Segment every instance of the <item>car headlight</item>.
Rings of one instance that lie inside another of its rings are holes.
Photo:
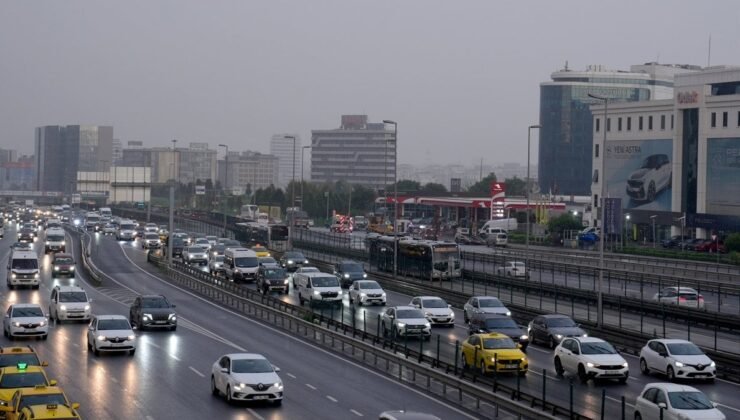
[[[362,292],[361,294],[360,292],[360,297],[366,297],[367,295],[366,293]]]
[[[367,274],[365,273],[363,273],[363,278],[367,278]]]
[[[54,266],[54,271],[59,271],[60,268],[58,266]]]
[[[318,291],[314,291],[313,294],[316,295],[320,295],[320,292]]]
[[[675,364],[676,367],[684,367],[684,364],[682,362],[676,361]]]
[[[426,322],[425,325],[426,328],[431,328],[431,324],[430,322]]]
[[[351,277],[350,276],[348,273],[346,273],[342,276],[347,279]]]
[[[20,325],[20,322],[13,322],[13,326],[18,327],[20,327],[21,323]]]
[[[344,291],[340,290],[337,292],[338,296],[342,296],[343,292]]]
[[[588,337],[588,335],[589,334],[585,333],[581,336],[585,338],[586,337]]]
[[[384,298],[386,297],[386,293],[384,292],[380,295]]]
[[[511,316],[511,312],[509,311],[507,311],[506,314],[506,316]]]
[[[449,315],[450,317],[450,318],[454,319],[455,317],[455,316],[454,312],[451,311]]]
[[[87,305],[85,305],[84,310],[87,311],[91,309],[89,308],[91,308],[89,304]]]
[[[290,264],[294,264],[294,261],[292,260],[288,260],[287,263]]]
[[[279,383],[276,383],[272,386],[279,388],[277,389],[282,390],[284,387],[282,382],[277,382]]]
[[[147,313],[143,314],[142,318],[145,320],[150,320],[152,319],[152,315],[150,314],[145,314]]]
[[[63,311],[66,311],[67,309],[66,305],[60,305],[60,308],[59,309]]]
[[[559,340],[560,340],[564,337],[560,334],[556,334],[555,337]]]
[[[710,367],[715,367],[716,365],[716,364],[713,360],[710,364]]]
[[[529,336],[525,334],[520,336],[520,340],[528,340],[529,338]]]
[[[100,341],[106,341],[106,336],[102,335],[100,335],[96,338]]]
[[[133,335],[128,335],[127,338],[129,340],[134,340],[136,338],[135,335],[131,334]]]
[[[285,285],[289,284],[289,279],[285,279],[284,282],[284,284],[287,284]]]
[[[70,271],[74,271],[75,269],[74,265],[73,267],[72,265],[70,268]]]
[[[398,322],[397,324],[398,328],[405,328],[406,324],[401,322]]]
[[[65,245],[66,241],[61,241],[61,245]]]
[[[425,317],[431,317],[432,315],[432,313],[428,312],[426,312],[424,313]]]
[[[169,314],[168,318],[169,320],[176,321],[177,319],[177,317],[175,313],[170,313],[172,314]]]
[[[305,261],[304,259],[304,264],[308,264],[309,262],[310,261],[306,259]]]
[[[625,362],[621,365],[625,368],[628,368],[629,366],[628,362]]]
[[[45,326],[46,325],[46,321],[42,321],[44,320],[40,321],[39,325],[41,326]]]
[[[37,272],[34,276],[34,279],[38,279],[39,278],[39,274]]]
[[[45,245],[49,245],[50,243],[51,242],[47,241],[46,240]]]
[[[240,384],[235,384],[234,387],[235,390],[240,390],[244,389],[246,385],[242,383],[238,383]]]
[[[592,368],[596,365],[592,364],[594,363],[588,362],[586,364],[587,367]]]
[[[12,279],[16,279],[17,275],[16,277],[16,273],[12,273],[11,276]]]

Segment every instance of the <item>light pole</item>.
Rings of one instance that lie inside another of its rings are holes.
[[[225,184],[222,189],[223,197],[223,206],[222,204],[223,210],[223,233],[224,237],[227,237],[226,232],[226,188],[228,185],[228,160],[229,150],[228,145],[222,144],[217,145],[225,148],[225,178],[224,182]]]
[[[294,136],[287,135],[283,138],[293,140],[293,158],[292,171],[291,194],[291,207],[295,207],[295,172],[296,166],[295,162],[296,158],[296,137]]]
[[[526,199],[527,215],[526,226],[525,249],[525,253],[528,257],[529,246],[530,228],[531,215],[530,202],[530,193],[531,189],[530,180],[530,163],[531,141],[531,129],[539,129],[542,127],[539,125],[530,125],[528,128],[527,153],[527,169],[526,192]],[[526,261],[525,263],[525,270],[526,268]]]
[[[604,107],[603,142],[600,153],[601,159],[601,167],[599,180],[600,184],[600,202],[601,206],[600,217],[600,224],[601,232],[600,237],[599,268],[599,272],[597,292],[597,328],[603,328],[603,295],[602,290],[604,266],[604,251],[606,230],[605,219],[605,189],[606,180],[605,173],[606,147],[608,122],[608,102],[610,98],[589,93],[588,96],[594,99],[604,101]]]
[[[390,120],[383,120],[383,124],[390,124],[394,126],[394,133],[393,137],[394,145],[394,216],[393,220],[394,226],[393,225],[394,239],[394,258],[393,273],[394,279],[397,275],[398,244],[398,191],[397,168],[397,154],[398,146],[397,139],[398,133],[397,122]],[[386,158],[387,160],[387,153]]]
[[[302,147],[301,160],[301,204],[300,209],[303,210],[303,206],[305,198],[304,195],[304,153],[306,149],[310,149],[312,147],[311,145],[307,145]]]
[[[650,218],[652,223],[653,239],[652,237],[653,243],[653,248],[656,248],[656,221],[657,215],[650,216]]]
[[[172,232],[174,232],[174,202],[175,164],[174,166],[175,158],[175,154],[177,139],[172,139],[172,151],[173,155],[172,162],[172,177],[169,190],[169,232],[167,244],[167,259],[170,266],[173,264],[173,254]],[[151,208],[151,189],[150,187],[149,208]]]

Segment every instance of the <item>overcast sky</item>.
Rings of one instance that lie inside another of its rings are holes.
[[[369,114],[370,121],[395,120],[399,122],[399,163],[454,163],[526,161],[526,127],[539,121],[539,85],[567,61],[572,69],[583,69],[590,64],[603,64],[615,70],[650,61],[707,65],[708,37],[712,37],[712,64],[740,64],[740,6],[736,0],[704,2],[693,0],[639,1],[470,1],[390,0],[360,1],[278,0],[62,1],[0,0],[0,146],[32,154],[34,126],[57,124],[113,124],[115,136],[123,141],[140,140],[151,146],[167,146],[174,137],[184,144],[191,142],[227,143],[231,150],[269,151],[269,137],[275,133],[296,132],[308,143],[311,129],[338,128],[341,114]]]

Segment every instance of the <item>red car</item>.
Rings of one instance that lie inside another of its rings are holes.
[[[716,241],[708,239],[694,246],[694,250],[698,252],[708,252],[713,253],[715,252],[726,253],[727,251],[723,241]]]

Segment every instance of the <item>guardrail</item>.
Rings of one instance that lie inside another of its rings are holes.
[[[75,235],[79,238],[81,261],[88,274],[89,279],[96,283],[98,286],[102,284],[102,277],[101,272],[95,265],[90,256],[89,243],[90,239],[88,235],[82,233],[78,230],[71,228],[67,228],[67,232]],[[87,243],[85,240],[87,238]]]
[[[301,337],[310,342],[330,348],[353,360],[383,371],[402,382],[425,390],[483,416],[496,418],[501,415],[498,410],[514,414],[523,419],[556,419],[564,415],[574,419],[587,419],[570,408],[557,406],[541,398],[522,392],[517,388],[494,382],[491,390],[481,386],[479,376],[472,374],[470,382],[464,379],[470,375],[461,371],[459,376],[457,367],[401,345],[342,322],[326,317],[305,309],[216,278],[206,273],[176,262],[168,267],[162,259],[152,255],[148,260],[163,269],[169,280],[215,302]]]

